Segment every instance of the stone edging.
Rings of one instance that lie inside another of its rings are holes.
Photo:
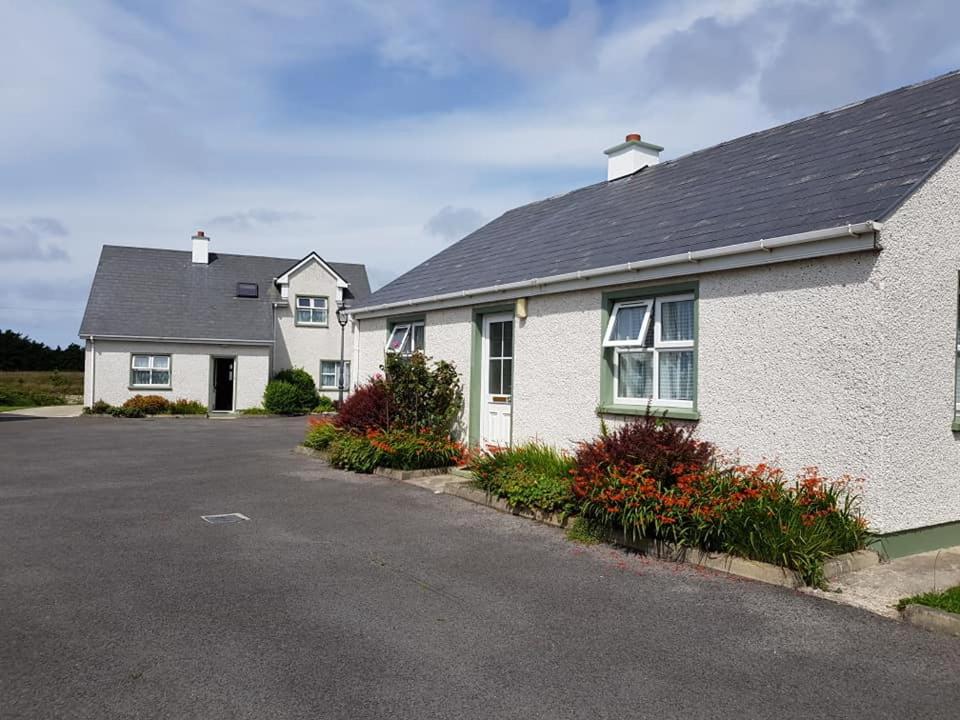
[[[960,615],[920,604],[908,604],[901,613],[903,621],[930,631],[944,633],[960,637]]]
[[[378,467],[374,469],[372,474],[398,481],[405,481],[413,479],[446,475],[450,468],[440,468],[413,470],[401,470]],[[301,445],[296,445],[293,452],[329,462],[329,452],[325,451],[321,451]]]
[[[707,568],[720,572],[793,589],[804,587],[803,579],[794,571],[770,564],[721,553],[710,553],[694,548],[679,547],[668,543],[643,538],[633,539],[623,533],[611,530],[606,532],[605,541],[648,555]],[[571,524],[574,518],[511,507],[505,500],[490,495],[470,485],[466,480],[447,483],[444,492],[478,504],[487,506],[502,512],[526,518],[557,527],[564,528]],[[825,564],[824,570],[827,578],[832,579],[843,573],[870,566],[879,562],[879,556],[871,551],[858,551],[833,558]]]
[[[442,476],[448,474],[449,468],[438,468],[411,470],[403,470],[381,467],[376,467],[373,471],[374,475],[385,477],[398,481],[405,481],[418,478]]]
[[[329,453],[325,451],[321,451],[301,445],[297,445],[293,450],[293,452],[329,462]]]

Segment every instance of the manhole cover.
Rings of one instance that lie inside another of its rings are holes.
[[[225,514],[206,515],[201,516],[204,521],[210,524],[226,524],[249,520],[249,518],[242,514],[238,513],[229,513]]]

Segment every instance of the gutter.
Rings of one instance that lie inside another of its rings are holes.
[[[359,308],[350,313],[359,318],[388,314],[392,311],[423,306],[452,307],[525,296],[634,282],[641,280],[718,271],[849,252],[879,249],[876,236],[883,226],[881,222],[868,221],[823,229],[786,235],[715,248],[700,250],[539,278]]]
[[[139,336],[111,335],[101,335],[95,336],[102,340],[116,340],[170,343],[201,344],[236,345],[259,346],[269,346],[273,344],[273,340],[255,340],[233,339],[207,338],[189,338],[167,337]],[[94,336],[92,335],[82,336],[93,340]]]

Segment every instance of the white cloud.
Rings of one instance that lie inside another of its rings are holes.
[[[46,217],[38,217],[25,220],[0,220],[0,260],[9,261],[34,262],[66,261],[69,256],[59,245],[48,241],[52,237],[63,237],[68,234],[66,229],[58,219]]]
[[[604,149],[632,130],[663,145],[670,158],[814,110],[936,74],[960,59],[960,46],[952,31],[960,9],[944,0],[919,0],[907,6],[893,0],[686,0],[659,5],[621,4],[616,9],[580,0],[543,25],[519,14],[523,6],[481,0],[468,4],[426,0],[326,0],[239,0],[233,3],[181,0],[145,5],[149,18],[104,0],[75,4],[37,0],[2,5],[0,19],[0,217],[8,217],[0,251],[16,257],[22,277],[92,275],[102,242],[188,248],[191,232],[209,222],[217,250],[298,257],[313,248],[334,260],[368,262],[376,277],[390,278],[444,247],[456,232],[436,208],[490,218],[522,203],[604,178]],[[277,73],[293,66],[323,67],[324,60],[371,53],[382,66],[446,82],[491,71],[505,83],[491,88],[486,102],[406,113],[290,115],[297,102],[278,96]],[[70,262],[27,262],[57,257],[57,233],[28,225],[28,218],[59,218],[70,230]]]

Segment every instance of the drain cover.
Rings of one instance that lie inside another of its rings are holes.
[[[206,515],[201,516],[204,521],[210,524],[226,524],[249,520],[249,518],[242,514],[238,513],[229,513],[225,514]]]

